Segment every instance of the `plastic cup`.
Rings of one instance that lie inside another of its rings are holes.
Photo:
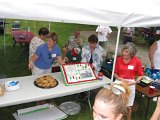
[[[98,74],[98,80],[103,80],[103,74],[104,73],[100,72]]]
[[[149,94],[153,94],[155,89],[155,87],[154,86],[150,86],[149,93]]]
[[[103,77],[99,77],[98,75],[98,80],[103,80]]]

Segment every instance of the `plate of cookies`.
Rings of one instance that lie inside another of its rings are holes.
[[[50,75],[46,75],[44,76],[43,76],[39,78],[38,78],[34,81],[34,85],[40,88],[42,88],[47,89],[56,87],[58,85],[58,81]]]

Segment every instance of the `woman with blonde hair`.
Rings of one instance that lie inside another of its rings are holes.
[[[116,82],[112,84],[109,89],[104,88],[100,90],[96,96],[93,108],[93,119],[96,120],[121,120],[124,114],[125,115],[127,112],[127,107],[128,101],[130,94],[130,90],[127,84],[122,82]]]

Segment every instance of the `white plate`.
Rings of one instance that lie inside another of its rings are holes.
[[[74,115],[80,112],[81,108],[81,106],[77,103],[73,101],[68,101],[70,102],[65,102],[61,104],[60,104],[59,108],[67,114],[70,115]]]

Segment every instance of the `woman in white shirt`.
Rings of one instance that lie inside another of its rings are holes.
[[[107,43],[109,36],[110,38],[110,35],[112,32],[111,28],[107,25],[99,25],[96,30],[96,31],[98,35],[98,41],[100,46],[103,46],[101,47],[105,49],[106,45],[106,41]]]
[[[32,39],[29,46],[29,63],[31,63],[31,58],[35,53],[37,49],[40,45],[44,44],[46,42],[44,40],[47,38],[49,31],[47,28],[43,27],[41,29],[40,27],[40,31],[39,29],[38,35],[33,38]],[[31,70],[32,72],[32,69]]]
[[[159,62],[160,58],[160,40],[158,41],[156,41],[151,45],[149,53],[149,57],[151,65],[151,68],[156,69],[160,69],[160,60]]]
[[[37,48],[38,47],[42,44],[46,43],[44,41],[44,39],[48,36],[49,30],[47,28],[43,27],[41,28],[40,29],[37,36],[34,37],[31,41],[29,47],[29,57],[30,59],[32,55],[33,56]]]

